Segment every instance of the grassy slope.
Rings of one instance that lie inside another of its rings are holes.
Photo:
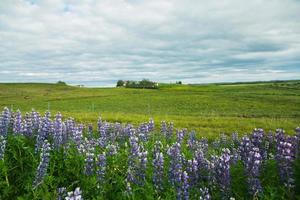
[[[281,127],[290,132],[296,127],[300,125],[300,81],[288,81],[290,82],[270,83],[244,84],[232,84],[214,85],[214,84],[195,86],[181,85],[169,85],[165,84],[158,90],[129,89],[121,88],[81,88],[48,84],[0,84],[0,107],[8,106],[14,109],[19,108],[22,112],[29,111],[33,108],[43,113],[50,104],[50,109],[53,114],[59,110],[66,116],[72,116],[79,120],[86,122],[95,122],[100,112],[102,118],[111,121],[116,121],[138,123],[147,120],[152,116],[157,123],[162,120],[173,121],[176,127],[185,127],[196,130],[201,134],[209,136],[217,135],[221,132],[231,132],[235,131],[244,132],[249,132],[255,127],[262,127],[267,130]]]

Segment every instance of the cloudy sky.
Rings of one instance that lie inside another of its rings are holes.
[[[70,84],[83,84],[89,86],[113,86],[118,79],[138,80],[144,78],[148,78],[155,81],[168,82],[180,80],[186,83],[226,82],[241,81],[287,79],[300,79],[300,0],[294,0],[184,0],[8,0],[0,0],[0,82],[54,82],[62,80]]]

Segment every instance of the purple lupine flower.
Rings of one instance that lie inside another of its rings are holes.
[[[254,129],[251,135],[250,134],[251,140],[251,141],[254,146],[259,148],[261,145],[263,141],[264,135],[264,130],[262,129],[256,129],[258,128]]]
[[[44,126],[43,127],[45,135],[46,133],[46,138],[48,138],[51,133],[53,126],[51,119],[50,120],[51,115],[50,111],[47,111],[45,114],[44,119],[43,117],[43,122]]]
[[[155,126],[154,122],[155,121],[151,118],[148,123],[149,132],[154,131]]]
[[[105,123],[100,126],[99,135],[100,133],[99,142],[99,146],[103,148],[105,147],[107,142],[107,138],[108,124],[106,123]]]
[[[67,191],[65,187],[61,187],[57,189],[58,196],[57,200],[61,200],[65,199],[66,195],[67,195]]]
[[[41,147],[42,143],[43,145],[44,140],[46,140],[50,134],[52,126],[52,123],[50,117],[51,116],[50,112],[47,111],[45,114],[45,116],[40,120],[43,120],[39,123],[40,127],[39,125],[36,141],[35,148],[35,152],[39,152],[38,151]]]
[[[182,176],[182,188],[183,198],[184,200],[188,200],[189,198],[189,191],[188,191],[190,186],[189,183],[189,177],[187,172],[185,171],[183,171]]]
[[[11,120],[11,115],[12,115],[8,108],[6,107],[5,107],[0,116],[0,135],[3,135],[1,136],[6,137],[8,132],[9,125]]]
[[[138,142],[138,137],[134,136],[134,130],[132,130],[132,136],[130,136],[129,140],[130,146],[130,150],[128,160],[128,165],[127,176],[126,180],[129,184],[131,187],[131,184],[139,184],[138,175],[138,169],[140,166],[140,146]]]
[[[41,184],[43,180],[47,173],[47,169],[50,161],[50,150],[51,150],[49,142],[46,140],[45,140],[42,146],[40,157],[40,162],[38,167],[37,170],[35,178],[33,185],[35,187],[36,187],[40,184]]]
[[[248,155],[250,151],[253,147],[253,144],[251,142],[249,137],[245,136],[243,138],[242,136],[239,146],[239,151],[241,159],[245,164],[247,161]]]
[[[125,137],[131,138],[129,137],[135,136],[135,130],[131,124],[129,124],[123,129],[124,133]]]
[[[176,185],[181,182],[181,178],[183,165],[183,160],[181,152],[181,146],[179,143],[175,143],[168,149],[167,154],[169,155],[170,159],[169,176],[169,180],[170,182],[173,186]]]
[[[62,117],[61,113],[57,113],[56,118],[55,116],[54,127],[54,135],[53,133],[54,146],[55,148],[59,148],[63,143],[64,128],[63,127],[64,125],[62,121]]]
[[[177,130],[176,133],[176,137],[177,143],[181,144],[183,140],[184,136],[184,131],[182,130]]]
[[[95,150],[91,143],[88,140],[87,142],[86,152],[85,156],[86,154],[85,163],[85,174],[89,176],[93,174],[94,170],[94,166],[95,162],[94,157],[94,152]]]
[[[32,122],[33,128],[33,130],[37,130],[39,128],[39,124],[41,120],[40,119],[40,114],[34,110],[32,110],[30,115],[31,115]]]
[[[97,178],[99,183],[103,183],[105,181],[106,167],[106,155],[104,151],[103,153],[98,155],[97,160]]]
[[[139,153],[139,161],[140,165],[137,171],[139,172],[137,172],[139,179],[139,184],[142,185],[143,185],[145,180],[146,174],[147,165],[148,161],[147,156],[148,156],[148,152],[145,150],[144,149],[142,145],[141,147],[141,151]]]
[[[164,157],[162,152],[163,146],[163,144],[159,140],[155,142],[153,150],[153,159],[152,164],[154,169],[153,174],[152,181],[153,179],[155,189],[158,190],[162,190],[163,171],[164,163]]]
[[[148,139],[149,128],[147,123],[144,123],[140,125],[137,130],[138,130],[139,139],[144,142],[146,142]]]
[[[68,192],[68,194],[66,198],[65,196],[65,200],[83,200],[81,193],[82,193],[79,187],[78,187],[73,191],[75,192],[71,191],[73,192]]]
[[[205,180],[209,179],[210,162],[206,159],[203,150],[204,149],[200,147],[194,152],[195,161],[193,161],[193,166],[197,161],[197,176],[195,177],[197,181],[195,182],[199,182],[201,180]]]
[[[129,139],[130,147],[130,156],[134,157],[138,157],[138,155],[140,151],[140,147],[138,141],[139,141],[138,137],[137,137],[133,135],[133,137],[132,135]]]
[[[167,134],[168,129],[167,124],[165,121],[161,121],[161,130],[160,131],[162,135],[166,136]]]
[[[240,157],[238,149],[233,146],[235,145],[232,144],[230,149],[231,153],[231,164],[235,164],[233,165],[237,164],[238,160],[240,160]]]
[[[182,180],[183,166],[184,160],[183,156],[181,152],[181,146],[180,144],[176,142],[168,149],[167,154],[168,154],[170,158],[169,175],[169,180],[171,184],[175,189],[177,194],[177,198],[181,198],[182,194]]]
[[[194,152],[196,150],[197,146],[197,141],[195,131],[191,131],[193,132],[190,132],[189,137],[187,141],[187,146],[188,146],[190,150]]]
[[[73,140],[75,143],[79,152],[82,153],[83,153],[84,149],[84,146],[82,145],[83,135],[83,125],[81,124],[79,125],[77,126],[79,127],[75,127],[73,134]]]
[[[75,122],[73,118],[68,118],[70,119],[67,119],[65,123],[66,125],[66,133],[67,139],[71,138],[75,138],[74,137],[76,130],[75,131],[76,127],[75,129],[76,125]]]
[[[154,157],[153,162],[152,162],[154,170],[153,173],[153,181],[155,189],[159,191],[163,189],[163,178],[164,172],[163,174],[164,166],[164,157],[162,152],[156,152],[155,156]]]
[[[260,170],[262,162],[262,157],[258,148],[257,147],[253,147],[250,151],[248,155],[248,157],[246,163],[245,163],[248,181],[250,191],[249,189],[249,191],[251,195],[256,195],[262,192],[262,187],[259,178],[260,174]]]
[[[101,117],[99,117],[97,123],[97,130],[101,135],[100,131],[102,126],[103,126],[103,122]]]
[[[32,120],[31,115],[30,115],[27,113],[26,112],[25,118],[23,124],[24,124],[23,127],[22,132],[25,136],[30,137],[34,134],[33,133],[34,128]]]
[[[222,195],[224,198],[228,197],[230,190],[230,150],[228,149],[224,149],[222,150],[223,152],[221,156],[220,156],[215,159],[214,166],[215,179],[222,193]]]
[[[187,161],[187,172],[190,178],[189,181],[191,186],[195,185],[198,181],[198,163],[196,159],[194,158],[192,159]]]
[[[277,130],[276,131],[276,158],[279,169],[279,171],[280,177],[282,181],[287,188],[293,188],[295,185],[295,181],[293,177],[294,174],[293,169],[293,164],[295,160],[296,156],[297,148],[297,139],[296,137],[288,136],[284,136],[284,131],[279,129]]]
[[[23,127],[22,120],[22,115],[20,111],[21,110],[16,110],[18,111],[14,114],[13,125],[13,133],[16,134],[21,134],[22,132]]]
[[[0,159],[1,161],[4,157],[5,150],[6,146],[6,138],[2,135],[0,135]]]
[[[158,153],[162,152],[163,148],[163,146],[162,142],[158,140],[158,141],[155,142],[153,150],[153,157],[155,157],[157,153]]]
[[[133,135],[129,138],[130,146],[130,154],[128,158],[128,168],[127,181],[129,181],[131,185],[132,184],[143,185],[145,180],[145,176],[147,164],[147,158],[148,152],[144,150],[143,146],[138,143],[138,137],[137,137]]]
[[[173,135],[174,127],[173,121],[172,123],[171,121],[168,125],[166,136],[166,138],[169,142],[170,141]]]
[[[260,154],[263,158],[264,161],[266,158],[265,156],[267,155],[265,151],[266,151],[264,147],[265,147],[263,142],[264,136],[265,134],[263,129],[254,129],[251,135],[250,136],[251,142],[255,147],[259,148]]]
[[[211,195],[209,193],[209,189],[205,187],[204,188],[200,188],[200,191],[201,195],[199,199],[200,200],[211,200]]]
[[[201,138],[199,142],[197,143],[197,147],[201,149],[202,149],[203,153],[206,153],[208,150],[208,142],[207,138]]]
[[[121,142],[124,142],[124,135],[122,124],[118,122],[117,121],[114,125],[114,130],[113,128],[114,132],[114,137],[112,138],[112,142],[113,142],[119,138],[123,141]]]

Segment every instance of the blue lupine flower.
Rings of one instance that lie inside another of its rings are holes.
[[[0,116],[0,135],[1,135],[5,137],[7,136],[9,126],[11,118],[11,113],[7,107],[5,107]]]
[[[27,113],[26,112],[25,118],[23,123],[22,132],[25,136],[30,137],[34,134],[33,133],[34,128],[32,120],[31,115],[30,115]]]
[[[153,131],[154,131],[155,126],[154,122],[155,121],[151,118],[148,123],[148,128],[150,132]]]
[[[184,131],[182,130],[177,130],[176,133],[176,137],[177,143],[181,144],[183,140],[184,136]]]
[[[190,180],[189,181],[191,186],[195,185],[198,182],[199,178],[198,163],[196,158],[194,158],[192,159],[187,161],[187,171],[188,175],[190,178]]]
[[[164,165],[164,157],[162,152],[156,152],[156,153],[153,160],[152,164],[154,169],[153,174],[153,180],[154,186],[156,190],[161,190],[163,189],[163,185]]]
[[[75,192],[71,191],[73,192],[68,192],[68,194],[66,198],[64,199],[67,200],[83,200],[81,193],[82,193],[79,187],[78,187],[73,191]]]
[[[93,144],[88,139],[86,142],[86,146],[84,151],[85,151],[86,158],[85,159],[85,174],[89,176],[93,174],[94,172],[94,166],[95,162],[94,155],[95,150]]]
[[[47,139],[51,132],[52,127],[52,123],[50,117],[51,116],[50,112],[46,112],[44,117],[43,117],[41,122],[39,123],[39,127],[38,129],[36,141],[35,148],[35,152],[37,153],[44,141],[45,140]]]
[[[17,110],[17,111],[18,112],[14,113],[13,126],[13,133],[16,134],[21,134],[22,132],[23,127],[22,120],[22,115],[20,111],[21,110]]]
[[[103,153],[98,155],[97,162],[97,178],[100,183],[104,183],[105,179],[106,169],[106,155],[104,151]]]
[[[58,148],[63,144],[64,140],[63,142],[64,137],[62,136],[66,133],[64,133],[64,129],[63,127],[64,125],[62,121],[62,117],[61,113],[57,113],[56,118],[55,116],[54,127],[54,131],[53,135],[54,145],[55,148]]]
[[[223,151],[222,155],[216,158],[214,162],[215,178],[216,181],[222,193],[223,198],[227,198],[229,194],[230,190],[230,158],[231,158],[229,149],[224,149],[221,151]]]
[[[42,146],[40,157],[40,162],[38,167],[37,170],[35,178],[33,185],[35,187],[36,187],[40,184],[41,184],[43,180],[47,173],[47,169],[50,161],[50,150],[51,150],[49,142],[46,140],[45,140]]]
[[[184,200],[188,200],[189,198],[189,187],[190,189],[189,181],[189,177],[187,172],[185,171],[183,171],[182,176],[182,186],[183,198]]]
[[[280,129],[279,129],[277,130],[276,131],[276,158],[279,170],[279,173],[282,181],[287,188],[292,188],[295,186],[294,173],[293,168],[293,164],[296,158],[297,148],[297,137],[287,136],[284,135],[284,131]]]
[[[259,178],[260,174],[260,170],[262,162],[262,156],[261,156],[258,148],[257,147],[253,147],[251,151],[249,152],[247,161],[245,164],[247,173],[247,177],[249,186],[249,191],[251,195],[257,195],[262,192],[262,187]]]

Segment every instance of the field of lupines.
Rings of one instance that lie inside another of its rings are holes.
[[[161,122],[160,126],[155,126],[153,120],[140,124],[137,128],[129,124],[110,123],[99,118],[96,128],[89,124],[77,124],[73,118],[64,119],[59,112],[53,117],[48,111],[42,116],[37,112],[33,111],[22,116],[20,111],[13,112],[5,107],[0,116],[0,199],[186,199],[300,199],[300,161],[299,156],[300,128],[296,128],[294,133],[286,134],[283,129],[278,129],[273,132],[266,132],[262,129],[254,129],[252,133],[241,135],[234,133],[230,135],[222,134],[215,140],[209,140],[205,138],[199,138],[195,132],[186,129],[176,130],[172,123]]]

